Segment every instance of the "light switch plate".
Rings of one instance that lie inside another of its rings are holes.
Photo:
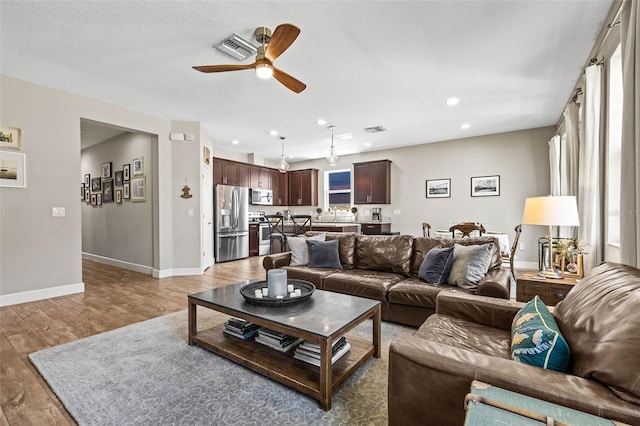
[[[64,217],[65,215],[65,208],[63,207],[52,207],[52,216],[55,217]]]

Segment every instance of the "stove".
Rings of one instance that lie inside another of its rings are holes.
[[[258,241],[259,255],[261,256],[266,255],[270,253],[270,229],[264,211],[249,211],[248,214],[249,223],[259,223]]]

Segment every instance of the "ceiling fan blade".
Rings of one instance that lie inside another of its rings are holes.
[[[265,57],[272,62],[278,57],[293,43],[300,33],[300,29],[292,24],[281,24],[275,29],[267,46]]]
[[[192,68],[201,72],[206,73],[210,73],[232,71],[242,70],[249,69],[253,69],[257,63],[254,63],[246,65],[233,64],[225,65],[215,65],[193,66]]]
[[[293,77],[281,70],[277,68],[273,67],[273,77],[279,81],[282,84],[288,88],[296,93],[299,93],[306,89],[306,84],[305,84]]]

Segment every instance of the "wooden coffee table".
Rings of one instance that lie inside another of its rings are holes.
[[[309,396],[317,400],[323,410],[331,409],[332,392],[371,356],[381,357],[381,306],[379,301],[316,289],[310,299],[302,303],[283,307],[269,307],[257,306],[247,303],[240,293],[240,288],[256,280],[249,280],[223,287],[203,291],[188,296],[188,323],[189,331],[188,344],[196,344]],[[224,324],[205,330],[197,331],[197,306],[201,306],[252,322],[262,326],[320,344],[321,352],[320,368],[293,358],[293,350],[288,353],[282,353],[249,339],[243,340],[223,333]],[[351,336],[347,337],[352,349],[331,366],[331,355],[332,343],[369,318],[373,318],[373,329],[371,341]]]

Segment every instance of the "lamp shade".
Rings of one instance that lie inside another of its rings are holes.
[[[577,204],[575,196],[547,196],[543,197],[534,197],[526,199],[522,220],[522,224],[533,225],[562,226],[579,226],[579,218],[577,208]]]

